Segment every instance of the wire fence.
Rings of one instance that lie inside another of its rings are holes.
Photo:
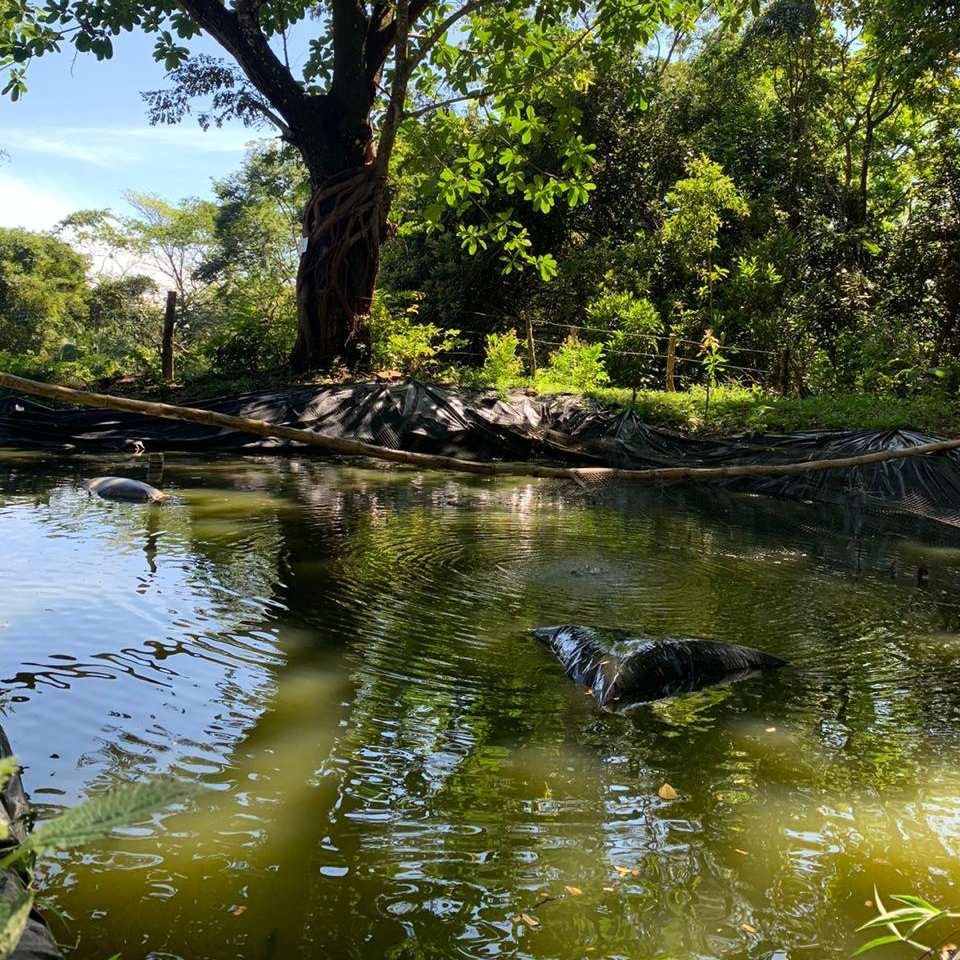
[[[470,338],[478,348],[490,328],[478,329],[469,320],[474,317],[493,322],[496,332],[502,333],[512,329],[525,349],[525,361],[531,376],[550,365],[550,355],[564,347],[572,337],[588,344],[602,344],[607,370],[619,371],[616,385],[626,387],[660,387],[670,390],[710,379],[705,357],[707,351],[701,341],[667,333],[632,331],[616,324],[609,327],[549,320],[523,320],[517,316],[479,311],[463,311],[458,325],[462,334]],[[722,360],[716,369],[717,375],[787,392],[790,386],[792,367],[791,353],[789,347],[773,350],[722,341],[717,349]],[[444,352],[444,357],[482,360],[486,356],[482,349],[458,349]],[[623,367],[629,368],[629,373],[623,374]]]
[[[550,366],[550,357],[574,337],[586,344],[601,344],[606,367],[615,386],[673,389],[707,381],[709,376],[702,341],[666,332],[631,330],[623,318],[615,318],[608,327],[592,322],[575,323],[492,311],[462,310],[453,324],[464,338],[452,349],[439,352],[442,359],[477,367],[485,360],[484,339],[489,332],[516,332],[530,376]],[[716,372],[722,378],[788,391],[792,382],[800,385],[802,365],[792,358],[789,347],[773,350],[732,342],[720,342],[719,351],[723,359]],[[101,332],[96,326],[86,329],[83,351],[73,343],[64,343],[54,359],[60,361],[76,360],[82,354],[125,358],[125,347],[134,346],[161,351],[160,329],[152,330],[154,324],[137,324],[124,320],[121,332],[116,323],[106,323]],[[34,317],[7,312],[0,316],[0,333],[4,324],[14,333]],[[31,344],[25,343],[7,354],[8,359],[31,354]],[[182,352],[187,348],[176,339],[173,348]],[[411,319],[416,321],[416,309],[410,309]],[[0,348],[0,363],[5,356]]]

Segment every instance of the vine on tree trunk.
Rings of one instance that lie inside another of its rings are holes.
[[[390,200],[386,179],[372,163],[327,178],[316,188],[304,214],[303,233],[308,245],[301,257],[297,280],[298,334],[291,360],[295,370],[302,371],[329,365],[339,360],[350,366],[360,365],[369,359],[368,333],[365,318],[369,315],[379,264],[381,243],[385,237]]]

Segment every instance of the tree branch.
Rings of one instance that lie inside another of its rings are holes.
[[[256,6],[253,0],[237,0],[235,12],[230,10],[217,0],[178,0],[179,5],[209,34],[232,55],[249,80],[289,125],[295,125],[303,111],[306,98],[302,87],[274,53],[259,26]]]
[[[410,19],[410,0],[397,0],[395,19],[394,68],[389,102],[380,133],[380,138],[377,150],[376,165],[378,174],[385,177],[399,126],[403,119],[409,73],[408,64]]]
[[[478,9],[495,1],[496,0],[470,0],[465,5],[453,12],[436,26],[434,30],[425,38],[410,61],[409,69],[411,73],[427,56],[431,50],[454,24]]]
[[[384,65],[397,36],[397,22],[392,6],[387,0],[380,0],[373,7],[367,41],[367,77],[370,84],[376,84],[379,80]],[[410,0],[407,20],[409,28],[418,20],[431,5],[437,4],[438,0]]]
[[[290,127],[264,103],[252,97],[247,100],[251,108],[256,110],[262,114],[265,118],[277,128],[285,139],[289,139],[292,132]]]
[[[333,78],[330,91],[334,99],[342,103],[358,97],[368,98],[369,80],[365,66],[365,54],[370,22],[361,0],[331,0],[331,27],[333,42]]]
[[[436,110],[462,102],[481,99],[492,95],[492,88],[486,87],[469,91],[464,94],[441,101],[435,102],[414,110],[404,113],[404,119],[414,119]]]

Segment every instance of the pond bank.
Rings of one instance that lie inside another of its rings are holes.
[[[615,480],[662,484],[694,480],[734,485],[739,490],[794,499],[847,502],[852,492],[889,512],[911,514],[957,524],[955,505],[960,499],[960,439],[943,440],[910,430],[809,431],[741,434],[715,440],[694,438],[648,426],[634,408],[617,408],[569,395],[500,395],[479,391],[452,390],[414,380],[292,387],[226,397],[188,407],[87,392],[0,374],[0,385],[26,395],[0,398],[0,445],[71,455],[86,452],[127,452],[136,458],[150,451],[265,453],[301,451],[483,476],[523,476],[575,482],[582,488]],[[82,408],[51,407],[35,400],[34,396]]]
[[[940,391],[909,396],[883,395],[860,391],[804,396],[782,396],[777,392],[730,383],[711,390],[709,408],[706,403],[706,391],[699,386],[672,392],[651,389],[634,392],[629,387],[601,387],[577,391],[564,384],[541,384],[538,390],[523,382],[502,391],[506,398],[523,396],[542,399],[563,394],[611,406],[631,408],[648,425],[677,431],[690,436],[713,437],[742,432],[869,429],[882,430],[907,428],[944,436],[960,435],[960,400]],[[67,383],[68,386],[184,405],[249,392],[298,390],[305,387],[342,386],[362,382],[341,377],[316,377],[299,380],[276,374],[240,378],[206,377],[166,387],[142,378],[129,378],[119,382]],[[395,383],[405,378],[378,375],[367,378],[384,384]],[[436,382],[444,390],[462,390],[458,383]]]
[[[0,841],[0,855],[5,856],[24,842],[29,831],[31,816],[31,808],[21,780],[21,775],[17,771],[0,790],[0,821],[5,829],[5,834]],[[39,912],[34,908],[30,912],[18,944],[10,956],[12,960],[60,960],[62,955],[51,932]],[[13,904],[22,898],[29,879],[16,865],[0,871],[0,900]],[[4,731],[0,727],[0,758],[12,757],[12,749]],[[4,931],[4,924],[0,921],[0,931]],[[4,909],[4,915],[10,919],[10,914]]]

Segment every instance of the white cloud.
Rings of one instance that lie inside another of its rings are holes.
[[[4,147],[14,158],[19,152],[38,153],[105,167],[131,161],[131,155],[93,142],[84,137],[64,135],[64,131],[59,131],[56,135],[42,134],[7,128],[1,135]]]
[[[21,227],[33,230],[47,230],[52,228],[55,224],[77,208],[77,203],[71,201],[58,191],[38,184],[29,182],[6,171],[0,170],[0,226],[11,227]]]
[[[107,168],[130,165],[141,161],[155,159],[158,150],[175,150],[179,152],[226,153],[242,154],[250,141],[257,138],[257,132],[241,128],[215,128],[205,131],[196,126],[144,126],[121,127],[63,127],[29,130],[5,127],[0,135],[0,142],[15,159],[20,152],[46,155]]]
[[[33,184],[6,171],[0,170],[0,227],[19,227],[36,231],[49,231],[66,216],[82,206],[54,190]],[[90,260],[90,275],[95,278],[102,276],[116,277],[138,273],[150,276],[163,289],[169,284],[169,279],[152,263],[138,259],[135,255],[110,250],[98,244],[75,244]]]
[[[189,124],[185,125],[140,126],[111,128],[78,128],[78,132],[110,139],[120,139],[129,142],[148,144],[166,144],[177,147],[205,152],[215,152],[242,153],[250,142],[271,135],[267,132],[235,127],[212,127],[205,131],[197,125]]]

